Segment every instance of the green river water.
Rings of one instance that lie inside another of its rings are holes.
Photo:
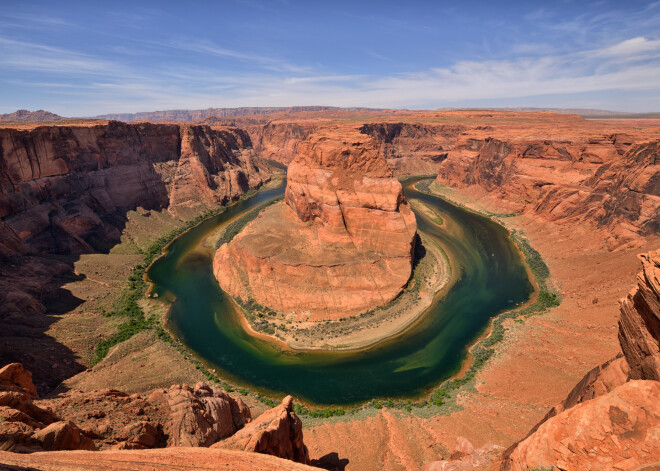
[[[419,199],[443,217],[444,223],[440,228],[416,211],[418,229],[439,244],[450,256],[457,281],[443,296],[439,295],[420,321],[396,338],[384,341],[365,351],[354,352],[306,352],[282,351],[272,343],[249,335],[240,324],[232,301],[220,288],[212,273],[212,251],[201,244],[206,236],[235,217],[283,194],[284,187],[264,189],[253,196],[230,207],[223,213],[205,221],[173,241],[166,254],[157,260],[147,272],[157,294],[166,299],[176,299],[171,305],[168,326],[179,339],[210,367],[219,369],[219,375],[234,383],[276,395],[287,393],[317,405],[357,404],[374,398],[395,397],[417,398],[458,371],[467,353],[467,348],[484,330],[493,316],[529,299],[533,289],[521,257],[506,229],[489,219],[451,204],[440,198],[423,193],[412,187],[418,179],[404,182],[405,197]]]

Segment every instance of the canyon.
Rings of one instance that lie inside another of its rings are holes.
[[[396,229],[392,248],[373,235],[374,227],[387,226],[392,207],[411,209],[399,199],[395,177],[432,173],[437,179],[428,189],[454,202],[494,217],[510,230],[522,233],[543,256],[549,268],[551,288],[563,297],[561,305],[539,315],[504,321],[504,341],[468,387],[452,393],[451,407],[408,412],[387,406],[329,420],[302,418],[308,458],[336,456],[346,469],[473,469],[518,468],[559,465],[567,469],[607,468],[627,469],[660,460],[650,436],[657,436],[658,353],[658,231],[660,223],[659,120],[587,120],[571,115],[483,110],[432,112],[353,111],[345,116],[335,110],[277,115],[221,118],[205,125],[96,123],[1,128],[2,226],[3,335],[0,339],[0,364],[22,361],[40,380],[39,391],[59,414],[73,393],[52,390],[62,381],[86,394],[121,384],[126,393],[142,395],[180,383],[195,384],[201,374],[182,360],[178,352],[146,331],[117,346],[94,367],[61,333],[85,319],[103,319],[79,310],[95,310],[78,287],[96,275],[90,270],[84,281],[73,272],[74,260],[89,253],[111,252],[139,222],[165,217],[183,221],[214,205],[229,202],[269,179],[271,160],[289,166],[286,201],[270,206],[217,254],[234,250],[241,269],[257,271],[241,243],[270,223],[275,239],[286,226],[311,232],[310,239],[343,244],[352,219],[342,228],[340,202],[355,210],[360,244],[405,261],[406,280],[393,279],[392,297],[409,277],[412,232]],[[250,460],[234,450],[262,450],[268,440],[255,440],[237,434],[231,450],[128,452],[50,452],[31,455],[0,454],[0,461],[14,466],[43,465],[57,469],[58,463],[117,463],[126,456],[176,463],[222,459]],[[377,181],[382,200],[367,204],[340,197],[343,176],[356,173]],[[609,430],[627,453],[608,443],[597,462],[580,450],[602,445],[596,430]],[[135,364],[155,366],[162,376],[142,369],[145,379],[133,379]],[[293,464],[274,460],[261,462],[265,469],[296,469]],[[317,296],[301,297],[293,302],[319,303],[319,319],[328,308]],[[373,297],[347,298],[359,310],[374,305]],[[81,298],[76,313],[63,300],[72,290]],[[326,172],[338,172],[339,185],[318,183]],[[266,429],[288,410],[265,415],[261,429]],[[305,456],[300,443],[284,453],[286,457]],[[634,282],[638,285],[622,303],[618,317],[616,303]],[[265,409],[246,397],[255,418]],[[60,353],[71,362],[50,368]],[[639,275],[637,253],[646,252]],[[246,244],[250,250],[266,250],[268,246]],[[181,379],[171,380],[175,368]],[[352,165],[338,170],[344,160]],[[263,296],[264,306],[274,298]]]
[[[20,129],[0,128],[0,256],[3,260],[0,264],[0,318],[3,324],[0,345],[0,356],[4,362],[21,361],[38,374],[52,387],[81,369],[78,365],[62,363],[56,370],[46,365],[50,356],[66,359],[71,355],[42,333],[51,323],[46,313],[71,311],[81,302],[61,288],[62,284],[81,278],[73,266],[81,254],[109,252],[121,239],[123,230],[129,222],[127,214],[139,207],[147,220],[153,211],[163,213],[171,220],[188,220],[212,207],[237,199],[246,191],[256,188],[269,179],[269,170],[257,166],[248,134],[238,129],[188,125],[129,124],[109,122],[104,124],[41,126],[29,126]]]

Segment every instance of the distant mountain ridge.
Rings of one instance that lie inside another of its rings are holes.
[[[567,108],[548,108],[526,107],[519,107],[513,108],[506,107],[497,109],[505,111],[541,112],[553,112],[563,114],[573,114],[578,115],[584,118],[624,118],[628,119],[651,118],[660,118],[660,112],[642,112],[638,113],[604,110],[599,109]]]
[[[104,114],[94,117],[97,119],[101,119],[122,121],[126,122],[143,120],[148,121],[199,121],[211,117],[234,117],[252,115],[262,115],[278,113],[290,113],[324,111],[359,111],[378,110],[376,109],[356,107],[349,108],[345,108],[326,106],[295,106],[291,107],[249,107],[227,108],[209,108],[202,110],[169,110],[148,112]]]
[[[30,111],[22,109],[13,113],[5,114],[0,114],[0,122],[43,122],[58,121],[64,119],[63,117],[45,110]]]

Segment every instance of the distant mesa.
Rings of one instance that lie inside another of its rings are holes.
[[[116,113],[100,115],[94,118],[98,119],[115,120],[127,122],[134,121],[175,121],[179,122],[194,121],[200,121],[209,118],[218,118],[237,117],[255,115],[265,115],[277,113],[294,113],[328,111],[365,111],[369,108],[342,108],[326,106],[295,106],[293,107],[249,107],[227,108],[209,108],[201,110],[169,110],[148,112],[128,113]],[[214,124],[216,123],[210,122],[204,124]]]
[[[224,291],[244,301],[252,301],[277,311],[296,315],[296,320],[331,320],[344,318],[389,303],[403,290],[411,275],[413,251],[417,228],[415,217],[403,194],[402,187],[380,153],[373,138],[355,131],[336,135],[331,129],[315,133],[299,145],[297,156],[289,166],[285,202],[270,206],[229,243],[219,247],[214,260],[214,273]]]
[[[13,113],[5,114],[0,114],[0,122],[45,122],[58,121],[66,119],[58,115],[44,110],[30,111],[22,109]]]

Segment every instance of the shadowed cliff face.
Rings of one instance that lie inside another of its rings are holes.
[[[10,235],[2,240],[5,251],[21,250],[16,235],[28,251],[38,253],[78,253],[107,250],[118,241],[126,211],[140,206],[146,209],[167,209],[175,214],[183,209],[222,203],[236,198],[249,188],[258,186],[264,178],[252,161],[249,136],[241,130],[215,130],[204,126],[156,125],[147,123],[133,125],[111,122],[107,125],[84,127],[42,127],[24,131],[0,129],[0,216],[3,222],[2,230]]]
[[[102,125],[80,126],[43,126],[30,129],[0,129],[0,304],[0,357],[1,362],[22,361],[52,385],[80,370],[67,349],[43,334],[54,319],[41,315],[47,310],[55,314],[72,310],[82,301],[59,287],[80,277],[74,274],[73,263],[78,254],[107,252],[119,241],[127,220],[127,212],[139,207],[148,210],[164,210],[181,219],[192,218],[207,208],[236,199],[248,189],[260,186],[269,176],[256,166],[249,136],[240,129],[189,125],[110,122]],[[36,359],[45,352],[61,360],[59,369],[51,371]],[[23,351],[16,351],[2,338],[27,345]]]
[[[467,127],[460,125],[439,125],[416,123],[375,123],[362,125],[360,132],[374,137],[378,143],[380,153],[386,158],[389,165],[397,175],[418,174],[434,174],[438,172],[440,163],[447,157],[448,152],[452,149],[457,138]]]

